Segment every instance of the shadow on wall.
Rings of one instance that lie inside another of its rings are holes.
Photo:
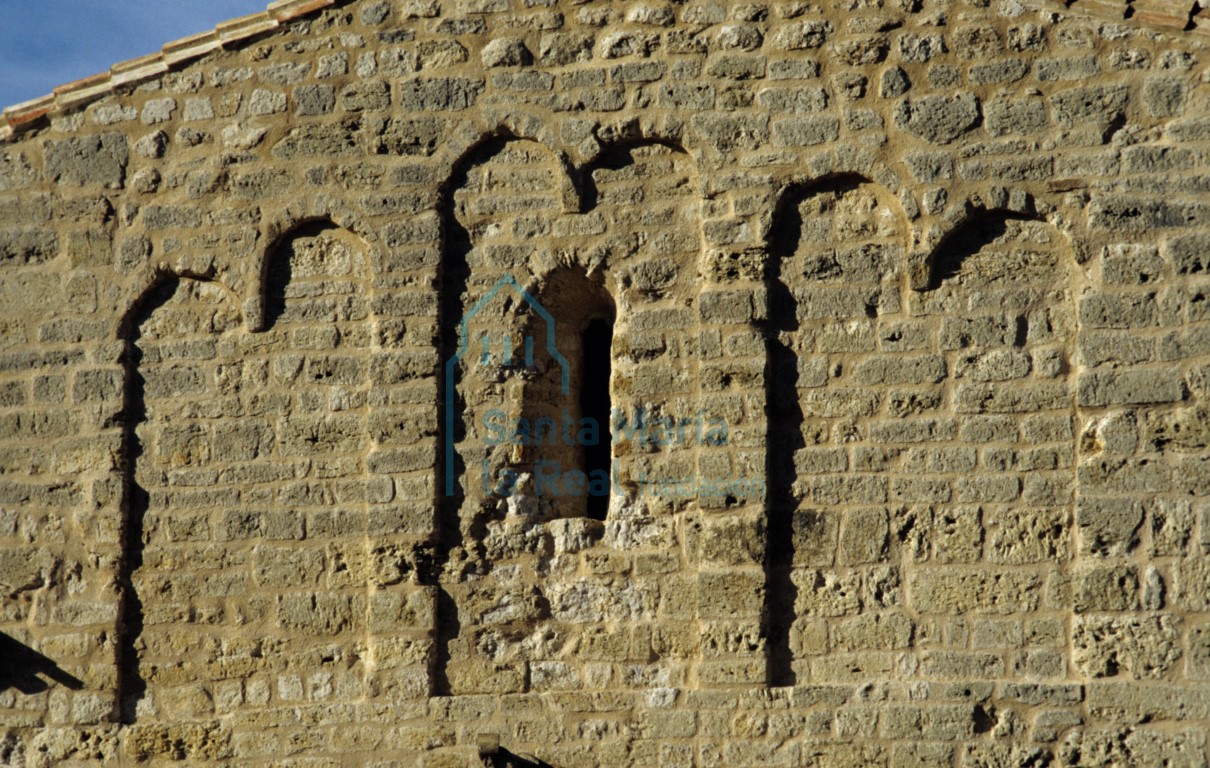
[[[804,417],[797,393],[799,358],[795,349],[783,339],[783,335],[798,332],[798,303],[782,275],[782,269],[797,247],[803,224],[797,204],[816,190],[796,190],[784,198],[775,216],[777,223],[769,243],[770,269],[766,279],[770,304],[767,336],[768,434],[766,457],[766,475],[770,487],[766,560],[767,684],[774,687],[794,685],[797,680],[793,672],[790,633],[796,616],[795,609],[797,590],[792,579],[794,517],[798,507],[793,488],[797,478],[793,458],[796,451],[804,447],[802,428]]]
[[[56,662],[4,633],[0,633],[0,693],[14,687],[23,694],[36,694],[48,690],[50,685],[43,677],[73,690],[80,690],[85,686],[82,681],[61,669]]]
[[[926,291],[936,291],[944,283],[958,277],[966,261],[989,243],[1000,243],[1011,236],[1010,222],[1024,222],[1037,221],[1036,217],[1005,211],[993,211],[965,222],[946,237],[935,249],[936,256],[931,265]]]
[[[144,356],[138,345],[142,324],[157,310],[167,304],[181,287],[181,278],[164,279],[153,287],[138,301],[120,331],[125,345],[123,362],[126,372],[123,413],[125,466],[124,475],[124,510],[122,534],[122,556],[119,580],[122,590],[119,607],[118,694],[121,722],[127,724],[135,722],[135,708],[146,693],[147,684],[141,671],[137,645],[144,628],[143,604],[132,577],[143,564],[144,527],[149,507],[149,493],[137,480],[135,470],[145,450],[135,429],[146,420],[145,381],[140,365]]]
[[[553,768],[549,764],[531,755],[526,754],[518,755],[501,746],[499,736],[492,734],[484,734],[479,737],[478,742],[479,755],[484,768]]]
[[[767,274],[768,317],[766,328],[767,434],[766,475],[768,479],[765,620],[768,684],[776,688],[798,684],[808,656],[819,653],[800,623],[800,613],[810,610],[811,568],[832,565],[829,552],[812,551],[826,540],[842,514],[816,495],[817,476],[843,470],[811,465],[812,451],[849,442],[833,414],[825,417],[811,391],[844,381],[853,393],[866,385],[844,377],[845,366],[831,352],[863,352],[849,341],[821,341],[824,326],[833,326],[846,336],[855,328],[872,336],[882,314],[897,310],[880,308],[884,292],[896,293],[906,241],[904,220],[888,190],[866,178],[848,174],[788,187],[776,206],[767,243],[769,258]],[[841,296],[861,298],[847,302]]]

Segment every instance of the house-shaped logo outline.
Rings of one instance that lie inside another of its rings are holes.
[[[458,331],[459,338],[457,351],[445,362],[445,492],[448,497],[453,497],[456,478],[454,470],[454,416],[455,390],[454,377],[455,367],[469,349],[469,322],[506,287],[512,287],[523,303],[533,308],[546,323],[546,346],[553,359],[559,364],[561,372],[561,392],[564,397],[570,396],[570,362],[557,350],[554,318],[529,292],[524,289],[510,273],[503,276],[461,318]]]

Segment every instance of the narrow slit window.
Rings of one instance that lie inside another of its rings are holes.
[[[518,409],[521,441],[511,460],[510,471],[520,478],[522,492],[532,494],[537,502],[530,513],[549,519],[582,517],[602,521],[607,517],[611,491],[613,449],[611,435],[612,408],[611,391],[613,336],[616,312],[613,300],[599,279],[595,281],[577,269],[558,269],[545,280],[528,321],[525,337],[533,339],[533,356],[525,351],[524,382]],[[519,346],[513,354],[519,364],[523,353]]]
[[[582,334],[581,341],[582,357],[580,403],[581,415],[597,424],[597,440],[586,440],[583,449],[584,470],[589,478],[600,477],[603,471],[605,477],[611,479],[612,442],[610,428],[611,411],[610,388],[613,324],[603,317],[589,321]],[[610,483],[589,483],[589,491],[586,501],[586,515],[592,519],[605,520],[609,504]]]

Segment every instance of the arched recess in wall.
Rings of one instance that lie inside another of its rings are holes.
[[[771,395],[771,443],[783,446],[771,455],[770,681],[777,685],[807,678],[819,683],[879,679],[896,674],[895,653],[911,649],[943,650],[956,640],[938,629],[956,616],[1001,615],[1036,610],[1047,573],[1068,562],[1074,473],[1072,356],[1075,336],[1073,259],[1064,237],[1046,223],[1003,212],[981,212],[946,237],[934,254],[925,291],[902,290],[904,229],[885,199],[831,207],[837,213],[866,211],[853,221],[888,222],[885,245],[877,247],[827,213],[828,201],[857,200],[864,185],[851,179],[774,232],[790,239],[774,249],[780,272],[771,283],[771,321],[779,333],[770,350],[773,389],[797,381],[790,414],[773,417],[778,398]],[[1005,677],[1064,675],[1064,664],[1052,647],[1011,655],[1015,666]],[[997,597],[991,583],[1013,583],[1013,598]],[[919,673],[945,675],[926,664]],[[777,432],[798,418],[800,428]]]
[[[527,360],[554,353],[545,330],[556,331],[555,323],[533,334],[542,310],[530,289],[543,263],[552,263],[561,243],[556,227],[564,208],[562,167],[555,155],[536,141],[497,135],[472,148],[456,165],[442,196],[443,243],[440,310],[441,360],[438,514],[440,575],[435,662],[431,687],[434,694],[523,692],[529,686],[528,651],[521,647],[532,628],[549,615],[532,572],[501,567],[500,574],[515,573],[513,580],[491,576],[509,548],[527,564],[535,542],[513,544],[517,526],[508,524],[508,499],[518,500],[509,487],[498,488],[525,460],[511,428],[524,413]]]
[[[367,478],[370,325],[367,247],[357,236],[324,222],[309,222],[288,233],[270,254],[265,287],[269,321],[266,332],[252,335],[240,329],[232,298],[214,284],[181,278],[166,280],[137,307],[126,326],[129,417],[122,658],[123,719],[128,722],[208,722],[243,711],[297,704],[313,699],[364,695],[363,645],[367,613],[365,571],[350,567],[366,560],[367,504],[374,501],[373,478]],[[313,655],[321,656],[326,683],[317,687],[281,685],[282,679],[302,679]],[[237,733],[245,723],[224,718],[220,731]]]
[[[121,722],[186,716],[190,707],[189,687],[198,681],[182,670],[219,643],[215,625],[224,625],[226,595],[217,594],[222,577],[214,572],[215,564],[195,561],[195,569],[179,569],[180,560],[210,538],[213,507],[231,499],[232,493],[215,493],[208,470],[213,454],[212,409],[218,398],[215,370],[221,344],[237,335],[240,319],[228,292],[216,282],[174,275],[161,275],[133,306],[121,325],[126,379],[124,412],[124,486],[118,656],[119,711]]]
[[[287,230],[269,252],[263,273],[265,331],[244,336],[238,392],[246,425],[257,425],[264,436],[253,460],[243,459],[238,547],[247,553],[253,580],[270,619],[265,641],[273,644],[276,676],[301,674],[309,659],[321,661],[323,685],[270,691],[270,706],[315,700],[357,700],[368,694],[372,647],[368,640],[369,625],[389,610],[392,594],[373,581],[389,570],[372,545],[390,544],[389,535],[370,538],[371,522],[391,500],[391,466],[374,466],[372,432],[372,372],[375,361],[372,250],[362,237],[326,218],[308,219]],[[376,641],[408,628],[385,628]],[[372,562],[372,570],[357,567]]]
[[[527,369],[522,387],[519,418],[520,438],[514,452],[514,471],[531,475],[532,481],[516,490],[532,500],[533,507],[525,513],[544,520],[584,518],[604,522],[610,501],[612,458],[611,424],[612,354],[616,307],[600,272],[590,277],[581,267],[563,265],[544,275],[537,290],[537,303],[528,315],[517,363]]]
[[[770,265],[766,278],[769,299],[767,393],[768,548],[765,556],[767,684],[780,687],[812,678],[810,659],[828,655],[822,619],[857,609],[863,587],[867,594],[878,592],[877,582],[885,577],[886,494],[879,490],[878,464],[868,450],[852,447],[868,435],[866,424],[886,407],[885,398],[869,388],[869,358],[877,358],[880,330],[892,317],[901,316],[907,234],[905,219],[892,195],[885,188],[857,175],[842,175],[788,188],[778,203],[769,234]],[[829,592],[838,599],[835,605],[816,604],[815,595]],[[838,553],[839,535],[855,547]]]
[[[910,294],[910,321],[898,331],[897,344],[917,347],[915,370],[935,370],[945,378],[915,386],[888,404],[902,421],[878,433],[883,445],[896,452],[889,494],[898,507],[892,518],[892,543],[906,572],[917,622],[915,646],[936,649],[953,642],[934,631],[947,615],[962,614],[973,624],[985,617],[1004,622],[1016,614],[1036,616],[1045,609],[1044,589],[1067,572],[1073,557],[1077,419],[1075,362],[1077,329],[1076,302],[1081,280],[1070,241],[1050,223],[1017,213],[995,210],[977,212],[942,241],[932,256],[928,289]],[[981,650],[1010,660],[1001,675],[1007,679],[1058,680],[1067,677],[1066,638],[1059,633],[1026,633],[1023,643],[1012,637],[981,638]],[[1055,604],[1054,625],[1061,626],[1067,613]]]
[[[760,661],[760,553],[752,543],[759,535],[744,507],[760,505],[760,471],[747,463],[760,450],[749,406],[761,372],[759,337],[751,327],[752,295],[728,286],[709,286],[700,268],[703,260],[703,181],[691,156],[675,143],[639,141],[606,148],[588,169],[585,188],[600,235],[589,244],[590,261],[605,264],[610,283],[617,285],[618,318],[614,340],[614,493],[604,541],[644,577],[633,581],[655,600],[654,610],[636,610],[631,618],[632,668],[643,671],[642,684],[680,686],[688,679],[702,685],[744,685],[764,679]],[[649,573],[643,563],[662,562],[667,569]]]
[[[1076,266],[1068,239],[1047,222],[1009,211],[981,212],[945,237],[932,258],[928,290],[912,294],[914,316],[937,318],[935,349],[943,356],[948,379],[941,397],[956,417],[954,451],[981,473],[980,484],[1003,490],[976,490],[973,480],[957,480],[953,484],[955,514],[968,516],[983,538],[982,559],[991,564],[1066,563],[1070,557],[1071,506],[1074,495],[1075,408]],[[964,472],[963,464],[950,471]]]
[[[455,174],[446,198],[443,300],[444,359],[449,361],[443,395],[447,447],[456,464],[445,479],[453,495],[443,498],[443,584],[434,690],[437,694],[489,693],[621,686],[624,663],[638,664],[653,685],[688,679],[688,630],[678,633],[674,663],[651,663],[652,653],[635,650],[630,637],[656,625],[661,604],[658,586],[637,587],[617,572],[597,573],[579,563],[598,549],[675,548],[677,522],[662,518],[635,492],[631,466],[660,468],[693,454],[636,440],[633,456],[614,444],[610,453],[591,456],[580,443],[579,421],[587,409],[601,415],[616,408],[632,414],[639,403],[663,417],[678,407],[692,412],[693,270],[700,240],[696,188],[689,184],[687,157],[664,145],[639,145],[619,150],[589,170],[591,208],[581,215],[565,211],[566,178],[558,158],[536,142],[498,138],[481,146]],[[584,496],[578,473],[616,463],[624,467],[610,476],[608,510]],[[573,422],[569,446],[563,422],[562,366],[568,369],[567,415]],[[666,337],[656,329],[661,310],[680,317]],[[515,486],[499,483],[505,470],[520,478]],[[674,362],[645,369],[637,363],[659,359]],[[645,324],[644,333],[631,336],[634,320]],[[618,514],[630,518],[625,526],[614,522]],[[692,612],[695,606],[677,605],[675,611]],[[538,477],[539,460],[551,468]],[[683,511],[684,500],[666,503]]]
[[[437,293],[433,287],[439,233],[434,212],[393,218],[375,230],[361,210],[349,202],[322,196],[301,199],[262,224],[264,240],[273,243],[257,266],[256,293],[245,302],[261,320],[279,322],[298,309],[306,314],[289,320],[290,340],[303,340],[294,350],[321,362],[326,343],[332,346],[328,359],[343,370],[322,375],[334,397],[330,408],[349,418],[362,454],[358,463],[342,464],[332,476],[336,501],[355,513],[347,522],[350,547],[331,548],[329,584],[345,587],[361,583],[369,592],[364,667],[376,692],[400,699],[428,695],[435,609],[431,549],[436,518],[433,513],[433,446],[436,440],[435,412]],[[310,339],[312,319],[330,318],[321,335]],[[359,380],[355,391],[349,388],[349,377]],[[354,543],[365,540],[364,552]]]
[[[356,210],[337,201],[322,197],[318,199],[304,198],[288,208],[264,213],[258,239],[263,245],[254,258],[250,259],[243,283],[243,306],[245,323],[249,331],[259,334],[272,326],[269,304],[271,300],[281,303],[283,297],[272,295],[282,291],[283,280],[289,277],[291,268],[282,266],[283,261],[289,261],[294,239],[326,232],[351,245],[359,253],[356,277],[369,284],[374,276],[381,271],[380,258],[370,243],[378,240],[377,235]],[[279,305],[276,310],[279,314],[283,310]]]
[[[608,687],[674,687],[715,681],[715,657],[704,663],[708,646],[730,628],[734,605],[700,584],[703,561],[717,567],[709,578],[725,579],[730,572],[701,551],[701,518],[721,506],[722,498],[693,487],[710,427],[702,412],[720,413],[716,392],[703,399],[699,263],[702,245],[701,183],[696,164],[681,146],[665,142],[641,139],[605,148],[585,171],[586,214],[580,226],[585,235],[581,259],[592,270],[603,270],[618,307],[612,349],[612,465],[610,506],[600,547],[581,556],[580,578],[567,581],[551,600],[556,618],[579,631],[584,649],[576,656],[589,664],[597,654],[611,662]],[[597,595],[609,609],[585,612],[580,595]],[[593,568],[591,562],[616,562],[610,569]]]

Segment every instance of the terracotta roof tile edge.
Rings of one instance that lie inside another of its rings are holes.
[[[200,57],[222,47],[222,41],[215,30],[211,30],[167,43],[162,47],[161,52],[165,62],[169,67]]]
[[[168,67],[161,52],[125,61],[113,65],[110,70],[110,84],[114,87],[125,84],[143,81],[167,71]]]
[[[284,22],[333,5],[336,0],[278,0],[269,5],[267,12],[279,22]]]
[[[238,41],[277,28],[280,23],[267,12],[260,12],[227,21],[216,26],[215,30],[220,39],[225,43]]]
[[[1204,0],[1051,0],[1067,6],[1069,10],[1081,11],[1092,16],[1132,22],[1134,26],[1171,33],[1185,31],[1192,32],[1194,25],[1193,20]],[[1178,11],[1175,15],[1164,11]]]
[[[106,71],[75,80],[58,86],[54,88],[51,95],[57,96],[61,94],[94,87],[101,84],[107,83],[110,77],[110,72]]]
[[[103,75],[80,81],[55,90],[55,105],[57,110],[66,110],[91,101],[112,91],[117,86],[109,72]]]
[[[46,116],[55,105],[55,94],[50,94],[11,106],[3,110],[4,123],[12,134]]]
[[[340,0],[276,0],[264,11],[222,22],[211,30],[166,43],[159,52],[116,63],[109,71],[57,86],[52,93],[4,108],[0,125],[0,141],[7,141],[56,110],[65,110],[82,106],[103,96],[122,85],[140,82],[168,71],[174,66],[200,57],[223,46],[272,30],[291,20],[337,4]]]

